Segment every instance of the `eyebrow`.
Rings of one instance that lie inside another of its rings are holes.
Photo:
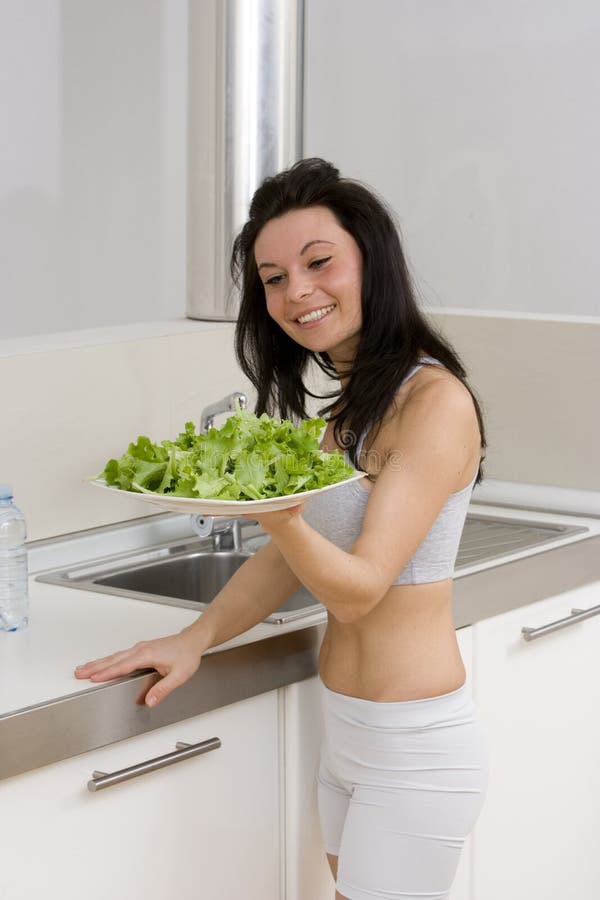
[[[302,248],[300,252],[300,257],[304,254],[307,249],[316,244],[325,244],[334,245],[334,242],[319,239],[315,239],[306,243]],[[279,266],[275,263],[269,262],[262,262],[258,267],[258,271],[264,268],[270,267],[271,268],[276,268]]]

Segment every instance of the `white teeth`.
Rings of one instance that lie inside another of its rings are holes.
[[[334,309],[334,305],[330,305],[330,306],[319,309],[312,312],[304,316],[298,318],[298,323],[304,324],[310,321],[316,320],[321,318],[325,315],[330,311]]]

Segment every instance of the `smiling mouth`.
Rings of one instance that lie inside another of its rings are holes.
[[[300,324],[306,324],[310,322],[317,321],[325,316],[335,308],[335,304],[317,309],[294,320]]]

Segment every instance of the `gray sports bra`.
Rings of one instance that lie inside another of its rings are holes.
[[[440,581],[452,577],[460,540],[474,484],[477,476],[477,471],[470,484],[459,491],[451,494],[430,529],[410,560],[391,584],[411,584]],[[308,523],[325,537],[348,552],[359,537],[370,492],[363,484],[363,480],[357,480],[311,498],[307,501],[303,516]],[[408,374],[403,381],[408,380],[426,362],[442,365],[437,359],[426,356]],[[357,448],[359,454],[367,432],[359,437]]]

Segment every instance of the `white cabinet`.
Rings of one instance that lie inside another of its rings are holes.
[[[569,616],[572,608],[590,608],[600,604],[600,581],[476,624],[473,629],[475,698],[491,745],[491,775],[485,804],[472,836],[473,866],[473,900],[562,900],[573,897],[600,897],[600,860],[597,847],[600,830],[600,767],[597,760],[600,736],[600,615],[525,642],[521,633],[522,626],[537,628]]]
[[[262,900],[280,898],[280,823],[278,713],[277,690],[0,782],[0,900],[39,900],[42,896],[68,900],[105,900],[112,897],[133,900],[239,900]],[[93,770],[111,772],[175,750],[176,742],[196,743],[219,736],[220,748],[91,794],[86,787]]]
[[[331,900],[334,892],[332,877],[322,845],[317,806],[316,780],[322,731],[321,711],[319,704],[318,681],[315,677],[285,688],[285,778],[286,900]],[[451,900],[469,900],[469,867],[470,847],[467,839],[451,894]],[[471,665],[471,627],[457,631],[458,642],[467,672],[467,680],[470,681]]]
[[[35,900],[46,895],[68,900],[126,897],[130,900],[309,900],[332,900],[333,881],[322,846],[316,799],[316,780],[322,731],[317,677],[0,782],[0,900]],[[527,642],[522,639],[521,626],[538,627],[569,616],[571,609],[600,605],[600,582],[491,618],[456,632],[468,679],[492,752],[490,780],[482,812],[463,850],[449,900],[554,900],[600,896],[600,858],[595,847],[600,829],[600,768],[597,764],[600,728],[600,614]],[[111,772],[173,751],[177,742],[196,743],[214,737],[222,739],[220,748],[95,793],[86,790],[93,770]]]

